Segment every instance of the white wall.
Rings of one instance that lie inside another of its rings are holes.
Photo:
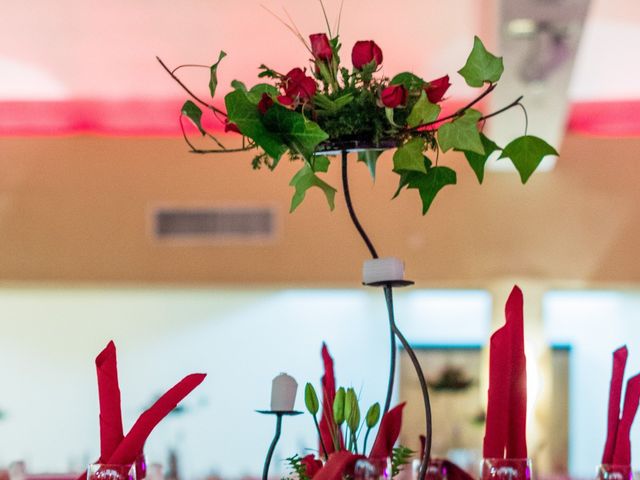
[[[388,366],[386,311],[381,290],[307,290],[269,291],[94,289],[0,289],[0,408],[8,414],[0,424],[0,465],[23,458],[33,472],[80,469],[98,456],[98,411],[94,363],[95,356],[111,338],[118,347],[125,431],[144,407],[187,373],[205,371],[210,377],[187,399],[188,413],[168,418],[153,432],[146,449],[149,462],[165,462],[168,447],[179,448],[183,471],[189,479],[214,471],[231,477],[259,473],[272,433],[273,419],[260,416],[252,411],[268,407],[271,378],[283,370],[295,376],[302,387],[309,379],[318,385],[322,370],[319,345],[326,340],[335,358],[338,383],[361,390],[364,405],[383,400]],[[407,291],[397,294],[397,321],[413,343],[481,343],[487,338],[491,312],[491,300],[487,292]],[[316,440],[310,416],[287,419],[276,460],[315,445]],[[300,391],[296,407],[304,409]],[[281,465],[276,461],[271,472],[276,473]]]

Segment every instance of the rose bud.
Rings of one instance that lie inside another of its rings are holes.
[[[283,87],[285,92],[285,96],[292,100],[296,98],[304,99],[308,99],[315,95],[317,88],[315,80],[305,74],[303,70],[299,68],[294,68],[284,76]]]
[[[427,95],[428,99],[431,103],[436,103],[440,102],[451,85],[448,74],[446,76],[433,80],[425,87],[425,91]]]
[[[360,70],[366,65],[375,60],[376,67],[381,64],[383,59],[382,49],[373,41],[369,40],[370,41],[360,41],[356,42],[352,50],[352,62],[355,69]]]
[[[384,89],[381,93],[381,100],[384,106],[390,108],[394,108],[406,104],[407,98],[407,92],[406,88],[402,85],[391,85]]]
[[[271,106],[273,106],[274,102],[272,98],[267,93],[263,93],[261,99],[258,104],[258,109],[263,116]]]
[[[225,120],[225,124],[224,129],[225,132],[233,132],[241,134],[240,130],[236,124],[227,120]]]
[[[310,35],[311,48],[314,58],[318,60],[325,61],[330,61],[332,57],[332,51],[330,43],[328,38],[326,34],[321,33]]]

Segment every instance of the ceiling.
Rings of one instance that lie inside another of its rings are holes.
[[[159,55],[172,65],[184,63],[212,63],[221,49],[228,53],[221,70],[221,94],[232,79],[253,81],[259,64],[266,63],[280,70],[307,64],[308,54],[292,34],[262,7],[262,3],[280,16],[287,10],[304,34],[326,30],[319,5],[315,0],[182,0],[178,2],[167,0],[41,0],[36,2],[3,2],[3,27],[0,31],[0,100],[145,99],[165,99],[181,96],[176,87],[159,69],[154,56]],[[451,3],[432,0],[403,0],[392,3],[380,0],[345,0],[341,29],[345,54],[358,39],[373,39],[384,49],[384,74],[410,69],[428,79],[454,73],[463,65],[476,33],[496,49],[499,18],[496,0],[457,0]],[[592,0],[568,94],[573,101],[640,99],[639,66],[635,49],[640,43],[640,2],[633,0]],[[325,0],[329,16],[334,20],[339,10],[339,0]],[[452,91],[453,96],[469,94],[458,76]],[[530,5],[569,2],[573,0],[538,0],[523,2]]]

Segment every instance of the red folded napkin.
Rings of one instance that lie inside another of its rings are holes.
[[[505,307],[506,324],[492,335],[490,342],[490,367],[486,427],[483,452],[484,458],[502,458],[521,459],[527,457],[526,433],[526,405],[527,401],[526,382],[526,360],[524,349],[523,292],[515,285]]]
[[[106,347],[97,357],[95,362],[96,366],[98,386],[100,413],[99,417],[100,423],[100,456],[99,463],[106,463],[118,446],[124,437],[122,424],[120,391],[118,380],[116,350],[114,342],[110,341]]]
[[[602,464],[612,464],[616,442],[618,428],[620,417],[620,407],[625,369],[628,356],[628,351],[625,345],[613,352],[613,363],[609,397],[608,412],[607,435],[605,446],[602,459]]]
[[[96,358],[98,380],[100,411],[100,422],[101,454],[98,463],[115,464],[132,464],[142,455],[145,442],[155,426],[175,408],[180,401],[184,398],[204,380],[207,374],[191,374],[184,378],[157,400],[149,409],[142,413],[126,436],[123,436],[120,402],[120,394],[117,376],[116,349],[112,341],[107,346]],[[86,478],[86,472],[77,479]]]
[[[622,416],[620,416],[620,406],[625,367],[628,356],[628,349],[624,345],[613,353],[613,363],[609,397],[608,414],[607,436],[601,464],[631,466],[631,454],[630,433],[631,427],[637,412],[640,400],[640,374],[635,376],[628,380],[626,390]]]

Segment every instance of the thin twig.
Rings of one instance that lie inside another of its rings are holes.
[[[256,147],[254,146],[242,148],[224,149],[198,149],[194,147],[187,141],[187,143],[191,146],[192,150],[189,153],[200,154],[228,153],[241,152],[252,150]]]
[[[496,111],[484,116],[479,119],[479,121],[486,120],[493,117],[498,115],[518,105],[520,105],[520,101],[524,98],[521,96],[508,105]]]
[[[338,16],[337,23],[336,28],[335,26],[336,32],[336,36],[339,36],[340,31],[341,19],[343,9],[344,1],[345,0],[341,0],[341,2]]]
[[[522,109],[524,114],[525,120],[525,136],[527,135],[528,131],[528,125],[529,123],[528,118],[528,114],[526,109],[522,103],[518,102],[518,104]]]
[[[313,54],[311,47],[306,41],[305,38],[300,31],[295,23],[295,22],[286,9],[283,6],[283,10],[297,33],[298,36],[305,46],[310,53]]]
[[[168,67],[157,55],[156,58],[161,65],[167,72],[183,89],[188,94],[195,100],[202,105],[223,116],[228,117],[227,113],[206,102],[194,94]]]
[[[304,47],[311,52],[310,46],[307,46],[306,42],[299,32],[296,31],[293,27],[288,24],[281,18],[267,7],[261,3],[261,7],[265,10],[275,18],[281,23],[297,38],[306,46]]]
[[[452,114],[442,118],[437,119],[433,121],[408,129],[408,131],[414,131],[422,129],[433,125],[438,124],[451,119],[459,117],[476,104],[495,89],[497,85],[496,83],[492,83],[485,91],[476,98],[466,105]]]
[[[173,74],[175,74],[175,72],[182,68],[188,67],[205,68],[210,69],[210,66],[203,65],[199,64],[184,64],[183,65],[179,65],[179,66],[174,68],[171,72]]]
[[[324,0],[319,0],[323,14],[326,24],[328,32],[330,38],[334,38],[333,37],[331,30],[331,29],[327,15],[323,1]]]

